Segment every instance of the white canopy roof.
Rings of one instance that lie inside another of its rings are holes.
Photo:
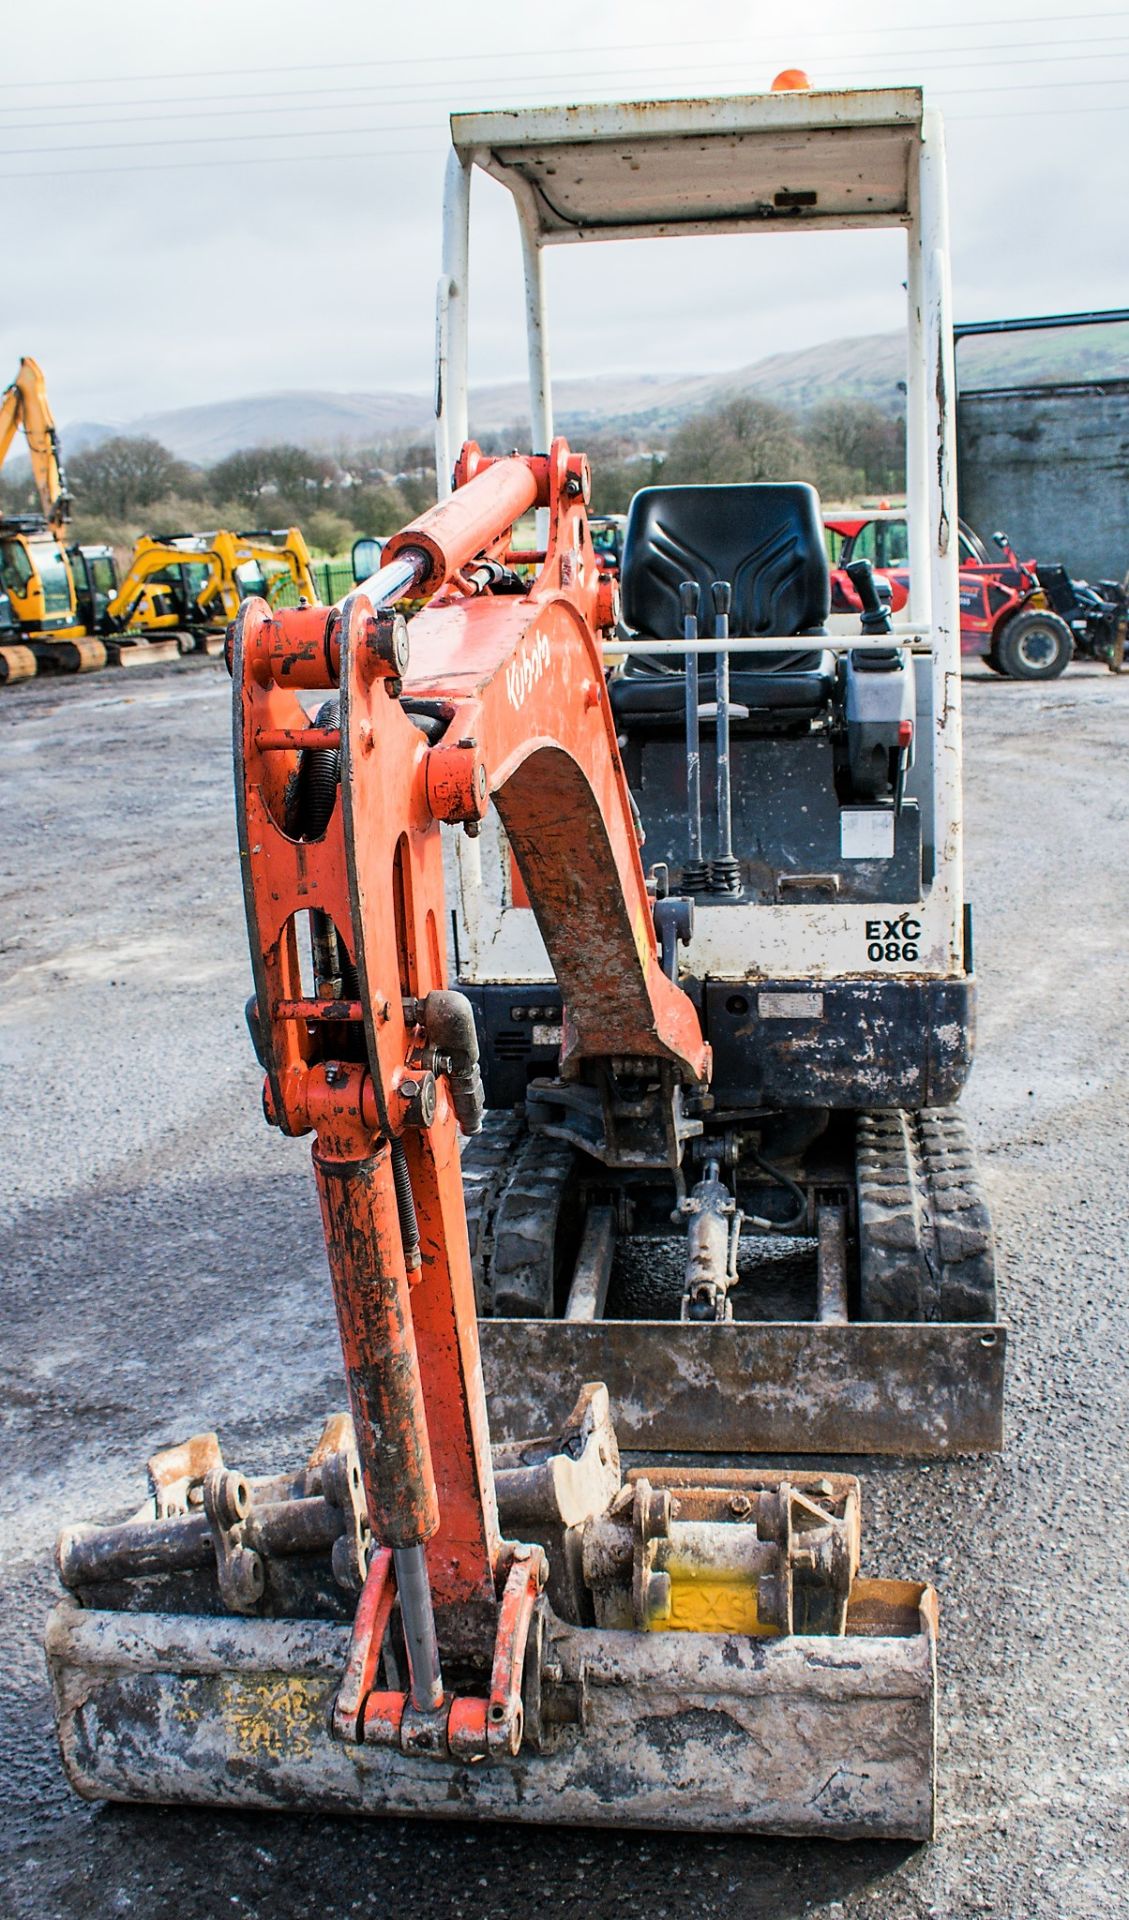
[[[540,244],[760,229],[898,225],[911,218],[912,155],[921,138],[922,98],[919,88],[856,91],[786,92],[734,97],[498,111],[452,115],[453,146],[506,185],[531,215]]]

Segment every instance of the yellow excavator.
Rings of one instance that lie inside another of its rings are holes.
[[[80,616],[72,568],[65,541],[71,503],[65,479],[58,436],[49,405],[43,373],[35,359],[23,357],[15,380],[0,394],[0,467],[21,427],[24,431],[40,506],[39,514],[0,516],[0,682],[30,677],[42,662],[83,672],[106,664],[104,644],[89,633]]]
[[[188,634],[199,648],[206,649],[211,635],[219,641],[245,598],[254,593],[276,607],[318,603],[319,597],[311,570],[309,550],[298,527],[282,529],[260,529],[239,533],[223,530],[156,537],[143,536],[137,541],[128,571],[101,613],[100,631],[108,635]]]
[[[124,579],[120,583],[112,549],[105,545],[67,545],[66,531],[71,509],[59,441],[40,365],[25,355],[14,380],[0,396],[0,467],[22,427],[27,444],[41,511],[0,518],[0,684],[31,677],[44,665],[70,671],[89,671],[107,664],[151,661],[186,645],[205,651],[221,648],[224,631],[248,594],[263,597],[275,608],[319,601],[305,540],[297,527],[139,537]]]

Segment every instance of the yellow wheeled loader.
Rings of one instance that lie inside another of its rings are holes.
[[[87,1797],[827,1836],[928,1838],[933,1822],[936,1599],[926,1582],[863,1578],[859,1481],[840,1470],[742,1465],[742,1453],[950,1452],[999,1445],[1004,1331],[995,1321],[990,1228],[954,1103],[971,1062],[974,978],[961,875],[959,663],[944,164],[941,125],[916,91],[793,91],[770,95],[456,116],[447,180],[439,306],[439,505],[386,541],[378,570],[336,609],[242,605],[231,635],[237,813],[254,991],[247,1010],[269,1124],[311,1143],[349,1398],[304,1461],[257,1480],[228,1465],[208,1432],[153,1455],[145,1504],[121,1522],[67,1528],[58,1547],[64,1597],[46,1636],[65,1769]],[[589,463],[552,430],[540,249],[557,241],[897,226],[907,232],[910,613],[895,625],[864,567],[858,632],[828,633],[829,579],[818,498],[805,484],[646,488],[631,505],[618,578],[599,563],[588,523]],[[534,451],[491,460],[467,437],[466,302],[470,176],[479,165],[513,192],[526,255]],[[458,874],[451,968],[444,831]],[[778,1248],[807,1276],[781,1301]],[[514,541],[535,514],[537,553]]]

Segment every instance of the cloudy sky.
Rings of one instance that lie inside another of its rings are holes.
[[[949,139],[956,315],[964,319],[1125,304],[1125,206],[1129,187],[1129,7],[1091,0],[1073,13],[1051,0],[835,0],[708,0],[603,0],[599,6],[550,10],[508,0],[388,4],[386,0],[205,0],[155,13],[149,0],[58,0],[50,9],[8,8],[0,80],[0,172],[4,176],[5,274],[0,316],[0,380],[26,352],[42,360],[58,418],[122,422],[152,410],[288,388],[427,390],[430,383],[446,118],[451,109],[763,89],[782,65],[803,65],[816,85],[921,83],[945,113]],[[556,372],[719,371],[779,350],[899,324],[902,251],[895,237],[827,235],[550,249],[548,258]],[[523,366],[518,252],[506,195],[485,179],[476,189],[472,289],[472,378],[512,378]]]

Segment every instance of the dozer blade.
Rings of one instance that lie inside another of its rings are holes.
[[[158,664],[180,658],[180,649],[175,636],[155,639],[123,636],[107,642],[107,650],[110,661],[116,666],[126,668]]]
[[[622,1445],[639,1452],[952,1455],[998,1450],[1002,1446],[1006,1329],[997,1320],[990,1218],[970,1142],[959,1113],[863,1114],[808,1175],[810,1234],[787,1279],[772,1282],[770,1235],[746,1236],[749,1263],[739,1278],[731,1232],[733,1200],[721,1179],[707,1178],[687,1198],[691,1229],[673,1237],[645,1181],[624,1182],[615,1205],[607,1187],[586,1198],[594,1163],[507,1113],[490,1114],[480,1135],[466,1143],[462,1163],[468,1218],[473,1224],[482,1359],[492,1434],[508,1440],[565,1417],[569,1382],[582,1377],[607,1383]],[[620,1262],[618,1221],[636,1216]],[[853,1226],[845,1201],[855,1191]]]
[[[562,1383],[588,1377],[605,1381],[614,1404],[620,1443],[632,1451],[912,1455],[942,1457],[1001,1448],[1006,1329],[997,1323],[909,1324],[894,1323],[598,1321],[482,1319],[479,1328],[492,1435],[503,1441],[564,1418],[571,1395]]]
[[[470,1622],[439,1618],[456,1697],[435,1717],[404,1712],[399,1614],[378,1607],[382,1555],[372,1554],[358,1500],[349,1422],[338,1417],[303,1472],[265,1482],[227,1473],[211,1434],[157,1457],[149,1507],[116,1527],[72,1529],[59,1540],[59,1567],[69,1592],[48,1622],[47,1649],[65,1768],[79,1794],[96,1799],[833,1837],[929,1838],[933,1822],[936,1597],[927,1585],[858,1578],[858,1483],[848,1476],[648,1467],[622,1479],[604,1389],[589,1386],[557,1440],[495,1450],[502,1525],[546,1548],[547,1588],[535,1602],[514,1674],[510,1735],[470,1754],[465,1732],[479,1707],[483,1726],[500,1720],[498,1663],[476,1653]]]
[[[106,647],[100,639],[80,635],[76,637],[44,638],[33,641],[31,646],[39,668],[45,667],[59,672],[74,673],[86,673],[100,670],[106,666],[108,657]]]

